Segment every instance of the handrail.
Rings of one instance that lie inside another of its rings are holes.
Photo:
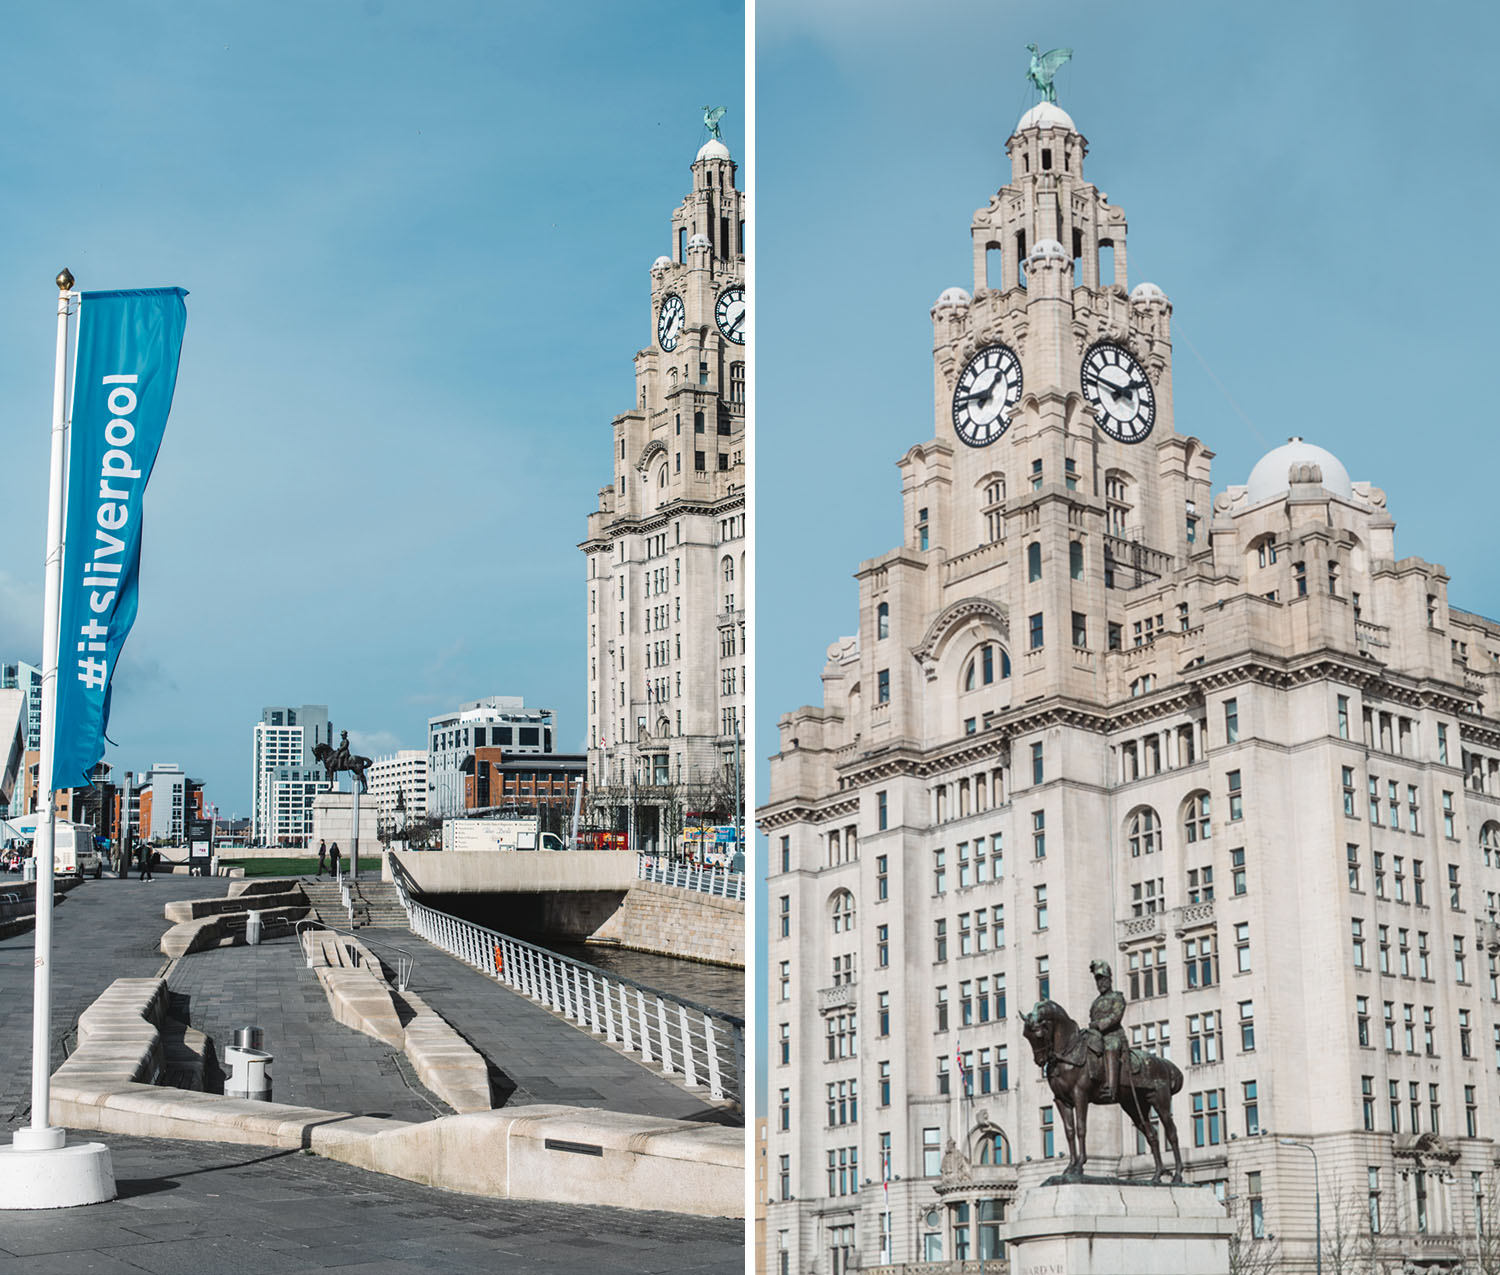
[[[401,954],[397,962],[397,990],[404,991],[408,989],[411,975],[415,966],[415,957],[409,950],[385,940],[375,940],[351,930],[344,930],[329,925],[319,919],[311,918],[302,918],[297,924],[295,935],[300,943],[304,926],[318,926],[330,932],[347,935],[362,945],[368,945],[388,948]]]
[[[637,854],[637,879],[651,881],[741,901],[746,897],[745,875],[717,869],[693,868],[662,864],[657,856]]]
[[[649,1064],[657,1064],[668,1077],[690,1089],[706,1089],[712,1097],[744,1110],[744,1019],[684,999],[415,902],[405,888],[404,876],[393,862],[392,875],[412,932],[485,974]]]

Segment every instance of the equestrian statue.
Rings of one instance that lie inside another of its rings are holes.
[[[361,795],[369,792],[365,773],[373,760],[369,757],[351,754],[348,739],[348,731],[343,730],[338,748],[332,748],[329,744],[320,742],[312,750],[314,757],[323,765],[328,783],[333,787],[335,774],[341,771],[350,772],[359,782]]]
[[[1112,971],[1106,961],[1096,960],[1089,965],[1099,991],[1090,1009],[1090,1027],[1080,1028],[1056,1002],[1043,999],[1024,1019],[1023,1033],[1056,1098],[1071,1154],[1063,1179],[1082,1179],[1086,1160],[1088,1106],[1115,1102],[1130,1119],[1150,1147],[1157,1167],[1153,1181],[1161,1183],[1166,1173],[1151,1112],[1155,1110],[1175,1159],[1174,1183],[1182,1183],[1182,1161],[1176,1128],[1171,1113],[1171,1097],[1183,1087],[1183,1073],[1170,1061],[1127,1047],[1121,1025],[1126,1004],[1124,995],[1113,988]]]

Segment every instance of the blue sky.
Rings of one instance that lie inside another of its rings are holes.
[[[1500,25],[1494,10],[1446,1],[1418,8],[1386,3],[1138,4],[864,0],[759,0],[757,8],[757,774],[761,793],[780,713],[819,699],[826,645],[856,628],[855,568],[901,542],[898,457],[932,435],[931,304],[946,286],[972,287],[970,217],[1009,176],[1004,142],[1035,95],[1025,79],[1027,42],[1076,50],[1057,80],[1059,100],[1090,143],[1085,175],[1128,213],[1130,283],[1156,282],[1173,302],[1176,425],[1212,448],[1215,491],[1244,480],[1258,456],[1296,433],[1337,453],[1354,477],[1384,487],[1397,525],[1397,551],[1446,565],[1454,605],[1500,616],[1500,561],[1484,513],[1493,506],[1497,451],[1488,403],[1497,331],[1480,228],[1500,189],[1493,141],[1500,119],[1491,66]]]
[[[561,7],[382,0],[86,3],[12,8],[0,57],[0,243],[0,477],[0,659],[39,659],[56,270],[67,264],[85,289],[180,285],[192,293],[176,402],[146,503],[140,615],[116,676],[110,761],[120,771],[171,759],[205,781],[224,814],[248,809],[251,726],[266,703],[323,703],[366,753],[423,744],[427,716],[484,694],[515,694],[559,712],[562,747],[584,744],[582,539],[598,488],[610,480],[610,421],[633,401],[633,353],[651,340],[649,263],[670,248],[670,213],[690,186],[704,103],[728,104],[724,140],[741,159],[745,126],[742,4],[584,3]]]

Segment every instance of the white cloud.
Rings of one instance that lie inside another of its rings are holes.
[[[349,734],[352,751],[373,758],[392,753],[403,747],[399,738],[390,731],[379,731],[367,732],[350,730]]]

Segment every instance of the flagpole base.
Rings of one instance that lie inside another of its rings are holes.
[[[17,1129],[11,1147],[0,1147],[0,1210],[16,1210],[66,1208],[115,1200],[117,1193],[109,1148],[101,1143],[77,1143],[66,1146],[64,1129],[39,1129]]]

